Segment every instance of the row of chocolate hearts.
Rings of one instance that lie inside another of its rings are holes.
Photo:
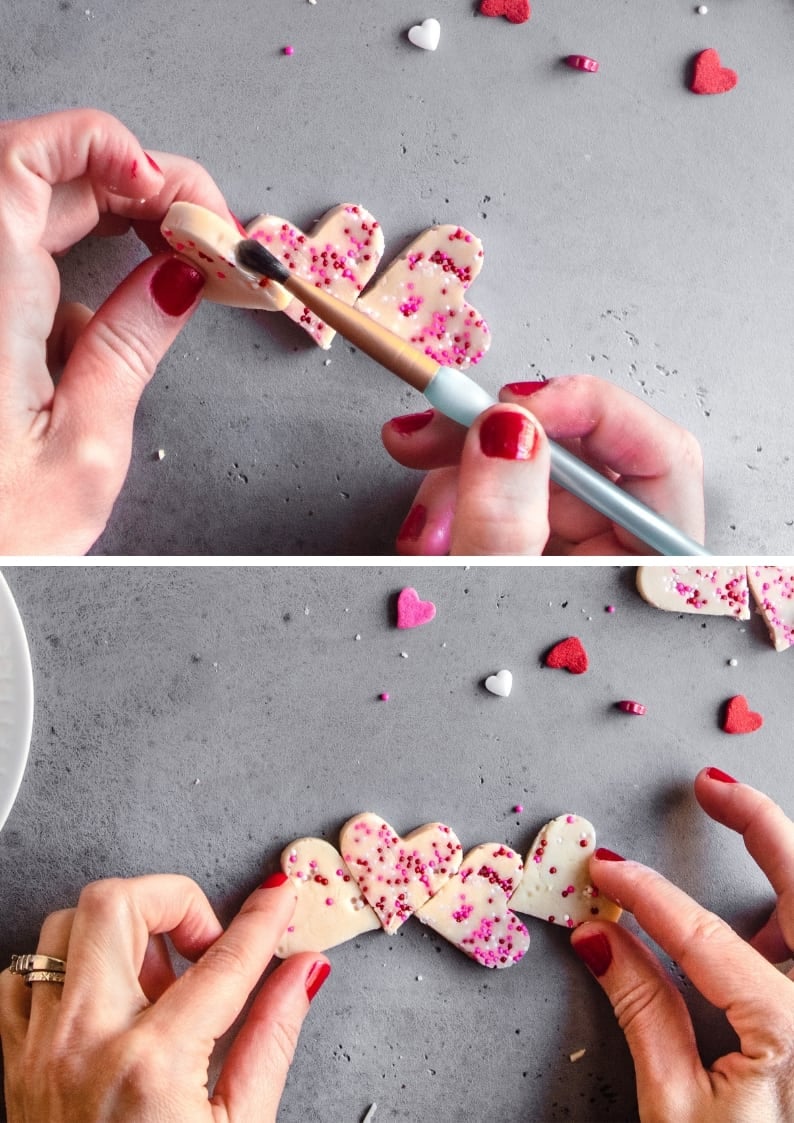
[[[264,213],[240,231],[205,208],[180,201],[170,207],[160,229],[171,247],[205,274],[204,298],[222,304],[282,311],[308,333],[319,346],[328,350],[336,332],[280,286],[250,276],[236,266],[235,249],[241,234],[261,242],[294,273],[351,305],[355,304],[369,316],[443,365],[464,368],[478,362],[491,344],[487,321],[465,300],[465,292],[480,272],[483,259],[483,245],[474,234],[456,224],[433,225],[413,240],[363,295],[383,256],[384,240],[381,225],[362,205],[341,204],[324,213],[308,234],[278,216]]]
[[[500,969],[521,960],[529,945],[529,932],[514,913],[518,912],[571,928],[592,917],[617,920],[621,911],[615,903],[601,896],[589,877],[588,860],[595,848],[595,830],[589,821],[570,812],[552,819],[539,831],[524,861],[518,853],[502,843],[481,843],[463,856],[462,844],[447,824],[427,823],[401,838],[382,817],[368,811],[352,817],[341,829],[339,850],[323,839],[306,837],[292,842],[281,854],[282,868],[297,889],[296,913],[276,952],[281,959],[304,950],[323,951],[378,927],[392,934],[413,915],[481,965]]]

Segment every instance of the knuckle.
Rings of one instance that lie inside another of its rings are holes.
[[[297,1047],[300,1031],[300,1026],[289,1020],[277,1018],[270,1025],[270,1036],[269,1041],[276,1064],[280,1064],[285,1071],[291,1066]]]
[[[208,949],[192,970],[197,969],[217,976],[222,979],[247,979],[255,973],[250,955],[240,943],[234,940],[221,939]]]
[[[89,915],[94,923],[99,924],[126,916],[129,911],[129,904],[127,888],[123,878],[109,878],[88,883],[81,892],[78,902],[78,910]]]
[[[661,1012],[663,988],[659,980],[654,978],[642,978],[632,983],[624,992],[617,995],[613,1002],[614,1013],[623,1032],[638,1023],[655,1019],[657,1010]]]
[[[141,390],[149,381],[156,367],[157,359],[147,341],[140,336],[133,326],[120,321],[111,323],[95,317],[92,332],[100,357],[110,364],[115,373],[137,398]]]

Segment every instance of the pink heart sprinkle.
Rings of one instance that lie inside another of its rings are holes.
[[[436,613],[436,606],[431,601],[422,601],[413,587],[406,587],[399,593],[397,603],[397,628],[406,629],[417,627],[431,621]]]

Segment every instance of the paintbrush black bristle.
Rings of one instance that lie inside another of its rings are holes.
[[[238,243],[235,252],[238,263],[246,270],[256,273],[276,282],[283,284],[289,280],[290,272],[265,246],[253,239],[244,239]]]

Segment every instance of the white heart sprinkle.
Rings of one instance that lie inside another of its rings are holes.
[[[433,18],[428,18],[423,21],[421,25],[416,25],[410,28],[408,35],[409,40],[412,44],[425,50],[435,51],[438,46],[440,39],[440,25],[439,21]]]
[[[512,691],[513,678],[512,673],[508,670],[504,669],[485,679],[485,688],[491,693],[501,697],[508,697]]]

